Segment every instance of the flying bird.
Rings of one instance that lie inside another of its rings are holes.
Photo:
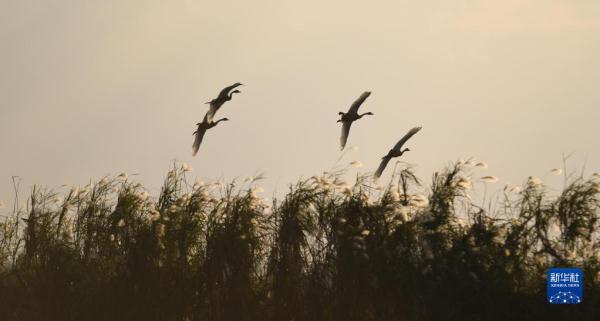
[[[203,122],[212,123],[214,116],[224,103],[231,100],[234,93],[240,93],[242,92],[234,88],[244,85],[238,82],[221,90],[218,97],[206,103],[210,105],[209,110],[206,114]]]
[[[406,152],[411,150],[408,148],[402,149],[403,145],[413,136],[420,131],[422,127],[414,127],[405,134],[388,153],[386,156],[382,157],[382,160],[379,166],[374,175],[375,178],[379,178],[390,160],[395,157],[400,157]]]
[[[200,145],[207,130],[216,126],[219,122],[223,121],[227,121],[230,119],[226,118],[223,118],[216,121],[209,121],[211,122],[206,121],[206,115],[204,119],[201,123],[197,123],[198,129],[192,134],[196,136],[195,137],[194,142],[192,148],[192,156],[196,155],[199,149]]]
[[[365,115],[374,115],[373,113],[369,112],[361,114],[357,113],[359,108],[368,97],[370,96],[371,92],[366,91],[353,103],[347,113],[341,112],[337,113],[342,117],[336,122],[342,122],[342,131],[340,139],[341,150],[343,150],[346,144],[352,122],[353,122],[361,118]]]

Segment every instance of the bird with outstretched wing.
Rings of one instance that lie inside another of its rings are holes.
[[[205,121],[208,123],[212,122],[214,117],[216,113],[221,107],[224,103],[231,100],[234,93],[240,93],[242,92],[234,88],[244,85],[238,82],[221,90],[218,96],[214,99],[206,103],[210,105],[209,110],[206,114],[203,121]]]
[[[423,128],[421,127],[414,127],[405,134],[395,145],[388,153],[388,154],[383,157],[379,166],[374,175],[375,178],[379,178],[382,174],[387,165],[392,158],[402,156],[406,152],[411,150],[408,148],[402,149],[403,145],[413,136]]]
[[[342,130],[340,138],[340,144],[342,151],[346,144],[349,134],[350,129],[353,122],[361,118],[365,115],[373,115],[373,113],[369,112],[361,114],[358,114],[358,110],[365,100],[370,96],[371,92],[366,91],[354,102],[346,113],[342,112],[337,113],[342,117],[337,121],[342,123]]]

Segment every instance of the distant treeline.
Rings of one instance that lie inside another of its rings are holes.
[[[263,200],[258,177],[226,184],[219,182],[188,182],[188,166],[171,169],[157,198],[153,197],[124,174],[60,193],[35,187],[24,207],[1,211],[0,224],[0,321],[186,320],[253,320],[294,321],[332,320],[600,320],[600,244],[599,239],[600,177],[569,177],[563,192],[550,194],[539,179],[531,178],[519,188],[504,189],[491,206],[476,206],[469,196],[473,169],[461,161],[435,174],[426,189],[409,168],[396,169],[392,180],[379,187],[367,177],[359,177],[350,184],[341,181],[342,173],[328,173],[296,183],[282,199]],[[584,272],[584,303],[570,306],[547,304],[545,273],[549,267],[579,266]],[[496,178],[488,176],[481,179],[491,184]]]

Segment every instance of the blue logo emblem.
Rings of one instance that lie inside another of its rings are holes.
[[[547,299],[550,304],[578,304],[582,302],[583,298],[583,274],[580,268],[552,268],[547,271]]]

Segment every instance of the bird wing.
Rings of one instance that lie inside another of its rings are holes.
[[[371,92],[366,91],[352,104],[348,112],[349,113],[357,113],[357,112],[359,108],[369,96],[370,96]]]
[[[389,162],[391,158],[392,157],[383,157],[381,162],[379,166],[374,175],[374,176],[376,179],[380,177]]]
[[[407,141],[418,132],[420,131],[422,127],[415,127],[410,130],[399,140],[393,148],[395,150],[400,150],[402,147],[406,142]]]
[[[219,94],[218,99],[220,98],[221,99],[226,98],[229,94],[229,92],[237,87],[243,85],[240,83],[236,83],[232,85],[224,88],[224,90],[223,88]]]
[[[209,123],[212,122],[214,117],[216,113],[221,107],[229,98],[229,92],[235,88],[242,85],[241,83],[236,83],[232,85],[227,87],[226,87],[219,93],[218,97],[209,102],[210,106],[209,110],[204,117],[204,121]]]
[[[216,113],[223,104],[215,101],[211,102],[210,101],[210,105],[209,109],[205,115],[204,118],[203,122],[210,123],[212,122],[214,117]]]
[[[352,122],[348,121],[344,121],[343,123],[342,130],[340,138],[340,143],[342,151],[343,150],[346,144],[350,129]]]
[[[192,148],[192,156],[195,156],[197,153],[199,149],[201,143],[203,139],[206,129],[202,129],[199,127],[195,134],[195,137],[194,142]]]

